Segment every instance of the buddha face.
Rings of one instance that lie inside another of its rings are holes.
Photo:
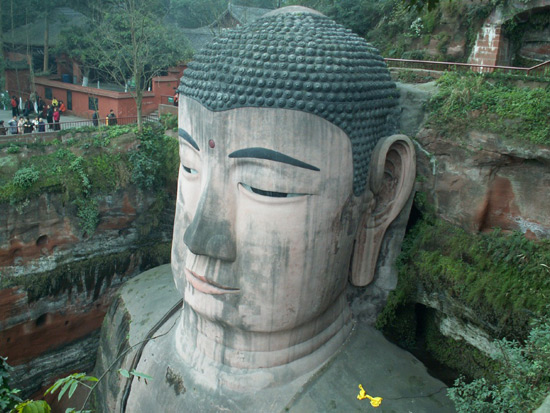
[[[172,266],[176,284],[186,303],[200,316],[225,326],[251,332],[272,332],[292,329],[313,321],[327,311],[345,289],[355,230],[359,218],[352,186],[353,173],[351,143],[343,131],[320,117],[299,111],[269,108],[240,108],[217,112],[210,111],[194,100],[182,96],[179,109],[179,138],[181,165],[179,171],[178,196],[172,256]]]

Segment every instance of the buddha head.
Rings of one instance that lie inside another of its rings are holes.
[[[224,31],[193,59],[181,80],[179,107],[180,170],[171,266],[177,287],[184,298],[184,327],[180,334],[194,336],[194,347],[223,365],[239,369],[280,367],[320,352],[327,356],[344,341],[350,327],[350,316],[344,293],[348,282],[362,286],[373,280],[376,260],[384,232],[408,199],[414,180],[414,152],[411,142],[404,135],[393,135],[398,94],[384,62],[375,49],[359,37],[324,16],[309,9],[293,7],[278,10],[246,26]]]

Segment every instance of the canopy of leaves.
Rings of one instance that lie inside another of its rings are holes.
[[[88,68],[93,68],[102,73],[104,78],[125,86],[131,79],[137,89],[144,90],[152,78],[160,74],[168,67],[190,58],[188,43],[182,33],[173,26],[164,23],[164,18],[169,11],[160,1],[132,0],[106,1],[101,9],[91,14],[89,24],[76,29],[66,30],[61,37],[56,51],[66,53]]]

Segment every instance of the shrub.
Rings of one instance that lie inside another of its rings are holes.
[[[143,189],[149,189],[159,185],[163,185],[177,178],[178,152],[176,140],[161,133],[158,129],[151,126],[146,126],[137,136],[140,142],[138,150],[130,154],[129,159],[132,166],[132,181]]]
[[[34,183],[38,181],[40,175],[38,171],[32,166],[31,167],[27,167],[19,169],[14,175],[13,180],[13,184],[17,187],[24,189],[30,188]]]
[[[7,358],[0,356],[0,411],[5,412],[11,411],[14,406],[22,401],[18,396],[19,390],[15,389],[11,389],[9,385],[10,373],[12,369],[7,362]]]
[[[479,412],[504,413],[514,411],[532,411],[538,407],[550,391],[550,319],[536,320],[524,345],[519,342],[502,339],[495,342],[500,351],[495,354],[494,358],[499,366],[496,371],[496,378],[493,382],[482,377],[468,383],[462,378],[457,379],[453,387],[448,389],[448,394],[459,413]]]
[[[14,144],[10,144],[10,145],[7,150],[7,153],[11,154],[15,154],[20,152],[20,148],[19,146]]]
[[[178,118],[177,116],[170,113],[165,113],[160,116],[160,122],[163,126],[165,130],[170,130],[178,127]]]
[[[97,201],[93,199],[86,199],[80,198],[74,201],[74,203],[78,208],[77,212],[77,216],[79,219],[80,226],[84,233],[89,236],[93,235],[97,226],[99,222],[99,211]]]

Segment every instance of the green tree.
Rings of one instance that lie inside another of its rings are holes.
[[[89,27],[71,33],[65,32],[60,45],[60,49],[79,61],[87,68],[94,68],[106,78],[124,87],[130,92],[136,103],[138,129],[142,128],[142,107],[143,95],[152,82],[153,77],[160,75],[168,67],[190,58],[190,49],[184,36],[173,26],[164,24],[164,18],[169,10],[164,1],[133,0],[99,1]]]

